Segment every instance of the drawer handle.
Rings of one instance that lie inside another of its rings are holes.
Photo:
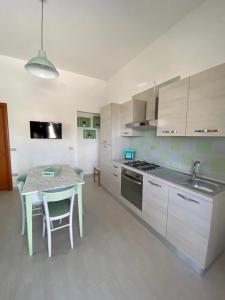
[[[200,204],[200,202],[196,200],[189,198],[188,198],[185,196],[179,193],[177,193],[178,196],[187,201],[192,202],[198,204]]]
[[[114,176],[117,177],[118,177],[118,175],[113,173]]]
[[[202,133],[212,133],[220,131],[217,129],[198,129],[200,130],[195,130],[195,132]]]
[[[113,167],[118,169],[120,167],[113,165]]]
[[[163,130],[162,133],[177,133],[177,130]]]
[[[148,180],[148,181],[151,185],[156,186],[161,188],[161,185],[158,184]]]
[[[123,132],[123,134],[128,135],[130,133],[128,132]]]

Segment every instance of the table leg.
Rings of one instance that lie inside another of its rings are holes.
[[[83,237],[83,208],[82,193],[82,184],[79,184],[78,187],[78,209],[79,221],[80,237]]]
[[[29,255],[32,256],[33,254],[32,231],[32,197],[31,195],[27,195],[25,196],[26,208],[26,213],[27,231],[28,243]]]

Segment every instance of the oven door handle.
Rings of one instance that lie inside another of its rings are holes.
[[[123,176],[128,180],[129,180],[134,183],[140,185],[142,185],[142,182],[139,181],[134,179],[127,175],[123,174],[121,175]]]

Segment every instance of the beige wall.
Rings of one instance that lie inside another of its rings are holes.
[[[28,168],[35,165],[59,163],[68,163],[75,166],[77,155],[76,116],[77,111],[88,111],[98,113],[105,100],[104,94],[105,88],[105,82],[100,80],[60,70],[60,77],[55,80],[44,80],[33,76],[24,70],[24,61],[3,56],[0,56],[0,101],[8,103],[8,111],[11,148],[16,148],[16,151],[11,151],[13,173],[19,173],[27,172]],[[63,140],[34,140],[30,139],[29,120],[62,122],[63,136]],[[72,151],[69,147],[73,147]]]
[[[106,93],[107,101],[122,102],[131,99],[132,95],[151,87],[155,79],[157,83],[162,82],[179,75],[183,77],[196,73],[213,66],[225,62],[225,40],[224,36],[225,20],[225,0],[211,0],[205,2],[181,21],[174,26],[165,34],[158,39],[118,72],[108,81]]]

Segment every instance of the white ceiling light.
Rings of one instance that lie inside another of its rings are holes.
[[[25,69],[29,72],[38,77],[49,79],[55,78],[59,76],[59,74],[55,66],[49,61],[43,48],[43,4],[44,0],[41,0],[42,4],[41,26],[41,48],[39,51],[37,56],[29,60],[25,66]]]

